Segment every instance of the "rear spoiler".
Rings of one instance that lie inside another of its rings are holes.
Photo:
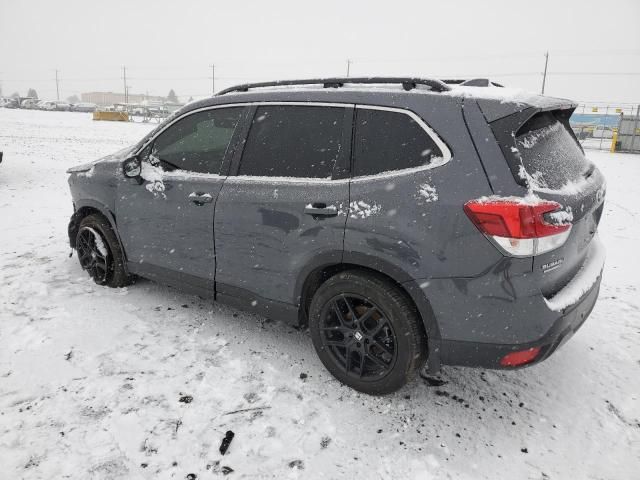
[[[532,94],[524,94],[520,96],[509,97],[501,99],[477,98],[477,102],[488,123],[492,123],[502,118],[530,110],[530,117],[539,112],[555,110],[570,110],[572,113],[577,107],[577,103],[564,99]]]

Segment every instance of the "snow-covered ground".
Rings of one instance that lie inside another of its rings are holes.
[[[228,478],[249,478],[486,479],[640,479],[640,262],[640,156],[588,151],[609,180],[607,202],[600,232],[609,253],[599,302],[583,328],[549,360],[530,368],[509,373],[446,367],[443,386],[431,386],[421,378],[395,395],[379,398],[364,396],[340,385],[327,373],[314,353],[309,334],[143,280],[125,290],[98,287],[69,255],[66,230],[72,208],[64,169],[112,152],[140,138],[152,125],[92,121],[89,114],[0,110],[0,148],[5,154],[0,169],[0,478],[92,478],[215,478],[226,467],[233,469]],[[236,433],[227,454],[221,457],[218,447],[228,429]]]

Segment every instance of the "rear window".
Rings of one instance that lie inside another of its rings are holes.
[[[560,189],[568,183],[578,181],[588,172],[590,165],[577,141],[565,124],[552,112],[543,112],[535,115],[522,126],[515,135],[515,142],[521,162],[518,174],[521,180],[527,180],[533,188]]]
[[[340,152],[345,109],[340,107],[308,106],[287,106],[275,105],[259,107],[251,126],[239,169],[238,175],[281,177],[330,178],[335,164]]]
[[[356,120],[354,163],[354,176],[374,175],[383,172],[423,166],[443,156],[442,152],[423,128],[410,116],[402,112],[362,108],[358,108]]]

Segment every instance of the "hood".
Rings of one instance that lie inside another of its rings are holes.
[[[135,149],[136,145],[134,145],[122,149],[114,153],[90,162],[82,164],[70,168],[65,172],[69,174],[75,173],[87,172],[97,164],[118,163],[124,161],[132,152]]]

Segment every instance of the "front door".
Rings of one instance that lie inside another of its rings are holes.
[[[156,137],[141,153],[143,183],[139,184],[133,179],[127,179],[119,185],[116,208],[118,227],[128,261],[130,271],[150,278],[207,290],[212,295],[214,291],[215,261],[213,223],[215,202],[224,181],[235,130],[244,111],[243,107],[209,109],[188,114],[173,123]]]
[[[231,174],[222,187],[216,206],[215,233],[217,258],[216,288],[218,293],[239,297],[251,306],[263,299],[297,305],[296,285],[305,272],[317,264],[339,263],[342,259],[344,230],[349,196],[348,169],[353,109],[351,105],[321,105],[309,103],[301,105],[266,104],[256,108],[241,157],[237,153]]]

